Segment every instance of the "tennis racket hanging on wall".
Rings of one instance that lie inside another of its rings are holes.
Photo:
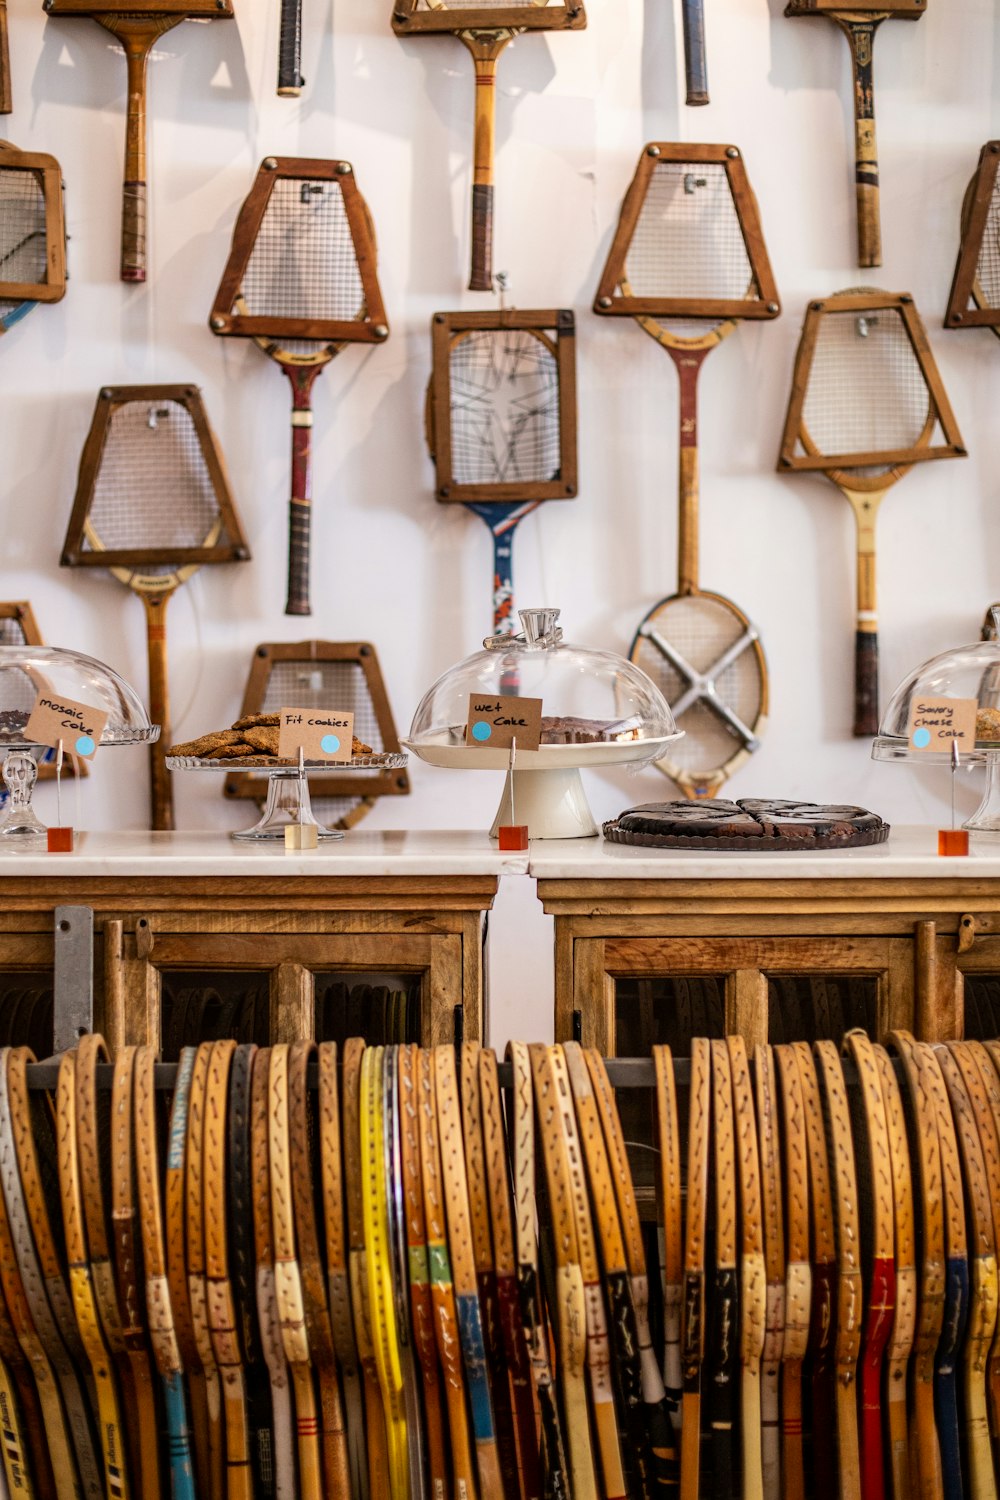
[[[516,617],[513,580],[513,537],[518,523],[546,500],[569,499],[577,495],[577,436],[574,314],[569,310],[529,311],[501,309],[490,313],[436,313],[432,320],[432,373],[426,400],[426,437],[436,472],[436,497],[441,504],[462,503],[489,526],[494,544],[493,625],[495,634],[514,634]]]
[[[849,0],[789,0],[784,13],[786,17],[827,15],[844,33],[851,51],[855,104],[855,176],[856,186],[858,266],[866,268],[882,265],[878,159],[875,120],[873,54],[875,36],[880,25],[886,19],[918,20],[926,12],[926,0],[883,0],[877,5]]]
[[[293,644],[263,643],[255,649],[243,699],[241,717],[273,714],[286,707],[312,707],[354,712],[354,734],[376,754],[399,753],[401,747],[374,645],[367,642],[336,643],[312,640]],[[410,786],[406,769],[352,769],[347,765],[308,776],[308,792],[315,817],[325,826],[348,830],[371,811],[380,796],[409,794]],[[233,771],[225,780],[225,796],[265,802],[268,794],[268,774]]]
[[[472,229],[470,290],[492,291],[496,71],[499,57],[507,44],[525,32],[585,29],[586,17],[583,0],[489,0],[464,3],[460,0],[394,0],[391,25],[398,36],[416,37],[447,32],[459,38],[470,52],[475,69],[475,114],[472,201]]]
[[[280,0],[281,6],[280,14],[279,53],[277,94],[282,97],[298,97],[305,84],[301,68],[302,0]]]
[[[629,654],[659,685],[685,735],[657,765],[689,798],[710,798],[759,745],[768,714],[768,670],[757,632],[743,611],[723,596],[701,590],[699,583],[699,495],[697,381],[704,359],[743,319],[774,319],[781,310],[755,202],[740,153],[735,147],[652,143],[644,150],[625,200],[594,305],[600,315],[631,316],[669,354],[676,367],[680,383],[678,583],[676,594],[656,604],[639,626]]]
[[[390,334],[376,272],[376,242],[370,215],[348,162],[270,157],[263,162],[235,223],[231,250],[210,315],[210,328],[219,336],[250,337],[287,377],[292,387],[292,481],[286,614],[310,615],[312,388],[321,371],[348,343],[373,344],[384,342]]]
[[[983,145],[977,170],[967,188],[962,209],[960,250],[945,316],[945,326],[951,328],[987,327],[1000,338],[1000,177],[1000,141],[994,140]]]
[[[141,283],[147,279],[147,184],[146,129],[147,66],[152,47],[160,37],[186,19],[212,20],[233,18],[232,0],[117,0],[42,0],[47,15],[58,18],[91,18],[117,39],[125,53],[128,72],[128,104],[123,195],[120,279],[127,283]]]
[[[40,302],[57,302],[65,295],[66,281],[65,235],[62,177],[58,162],[49,155],[23,152],[6,141],[0,141],[0,336]]]
[[[172,784],[164,760],[171,741],[167,662],[166,609],[172,594],[202,565],[248,560],[250,555],[229,487],[221,453],[207,419],[199,390],[191,386],[150,385],[103,388],[81,456],[77,488],[60,562],[62,566],[107,568],[142,599],[146,614],[150,717],[161,726],[160,742],[150,747],[152,828],[173,828]]]
[[[778,465],[779,472],[821,472],[840,489],[854,510],[857,532],[857,621],[855,643],[854,736],[869,737],[878,733],[878,653],[876,579],[876,525],[878,508],[886,493],[917,462],[967,455],[922,323],[911,296],[856,287],[809,304],[800,339]]]

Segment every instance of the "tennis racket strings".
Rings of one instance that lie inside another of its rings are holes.
[[[928,443],[937,421],[927,381],[898,308],[881,308],[871,312],[829,311],[820,319],[803,408],[799,441],[803,451],[820,455],[846,455],[896,451]],[[849,466],[860,475],[884,472],[886,466]]]
[[[639,298],[746,301],[761,299],[726,168],[721,162],[659,161],[655,164],[625,258],[624,294]],[[704,322],[695,325],[704,333]]]
[[[462,333],[453,342],[449,353],[450,383],[451,468],[454,481],[461,484],[489,484],[546,483],[559,476],[562,461],[559,410],[559,378],[557,360],[548,342],[530,331],[500,328]]]
[[[177,401],[162,398],[152,402],[135,401],[118,406],[111,413],[84,536],[84,551],[151,549],[178,554],[177,563],[189,549],[202,547],[221,522],[220,510],[213,482],[191,413]],[[143,564],[143,571],[171,573],[177,564],[164,562],[160,564]]]
[[[47,234],[46,205],[43,187],[35,172],[0,165],[0,293],[6,284],[44,284],[47,280]]]
[[[274,183],[241,281],[242,310],[246,316],[329,321],[353,321],[365,318],[365,298],[352,231],[339,181],[279,178]]]

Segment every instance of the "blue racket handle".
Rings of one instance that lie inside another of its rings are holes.
[[[690,106],[707,105],[709,100],[704,27],[704,0],[682,0],[686,83],[687,94],[686,103]]]
[[[295,97],[299,95],[305,81],[301,75],[301,46],[302,0],[281,0],[277,94],[281,97]]]

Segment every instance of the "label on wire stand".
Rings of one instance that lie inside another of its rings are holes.
[[[518,751],[533,751],[539,749],[541,732],[542,700],[511,695],[490,696],[474,694],[470,695],[465,740],[466,746],[483,749],[509,749],[516,738]]]
[[[65,698],[57,698],[44,690],[38,696],[24,730],[25,739],[33,743],[56,747],[61,740],[67,753],[89,760],[94,758],[109,714],[89,705]]]
[[[977,699],[967,699],[918,695],[911,700],[907,739],[909,748],[918,752],[951,754],[952,744],[956,745],[962,755],[974,750],[978,704]]]
[[[354,712],[312,708],[283,708],[279,710],[279,730],[278,755],[280,759],[296,760],[301,748],[307,761],[328,761],[334,764],[351,761],[354,718]]]

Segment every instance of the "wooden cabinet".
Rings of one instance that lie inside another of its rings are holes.
[[[500,873],[511,865],[481,835],[419,836],[352,833],[342,854],[310,856],[263,851],[233,852],[221,835],[90,835],[75,856],[24,856],[6,865],[0,914],[0,1014],[4,991],[27,981],[53,987],[55,907],[68,902],[92,909],[94,922],[94,1024],[112,1045],[151,1043],[170,1061],[181,1045],[223,1034],[264,1043],[313,1036],[321,1040],[357,1031],[375,1041],[414,1041],[429,1045],[454,1038],[457,1026],[472,1040],[484,1035],[484,917],[494,901]]]
[[[707,855],[599,847],[533,846],[530,864],[544,908],[555,918],[555,1035],[560,1040],[576,1035],[608,1055],[647,1055],[652,1042],[665,1041],[683,1056],[692,1036],[740,1032],[748,1043],[835,1037],[856,1024],[879,1036],[896,1026],[933,1040],[966,1034],[1000,1035],[1000,842],[959,860],[939,859],[933,829],[902,829],[880,848],[822,855]]]

